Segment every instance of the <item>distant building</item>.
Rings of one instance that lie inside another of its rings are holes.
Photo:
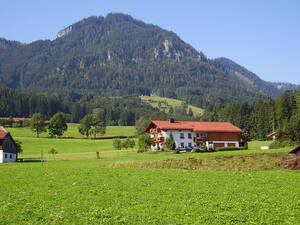
[[[6,120],[7,121],[12,119],[12,122],[16,123],[15,122],[25,121],[29,121],[32,119],[30,118],[14,118],[4,117],[0,117],[0,120]]]
[[[242,135],[243,131],[239,128],[228,122],[206,122],[184,121],[175,121],[174,119],[170,119],[170,121],[166,121],[152,120],[151,122],[145,130],[145,132],[149,132],[155,143],[151,148],[152,150],[157,149],[162,147],[162,145],[172,132],[177,149],[183,149],[188,148],[199,147],[204,145],[208,148],[216,149],[218,147],[230,147],[232,146],[237,147],[242,146],[249,141],[247,138]]]
[[[273,132],[269,134],[266,136],[274,141],[276,141],[276,132]]]
[[[16,144],[9,132],[8,132],[2,127],[0,127],[0,163],[12,162],[16,162],[17,160],[17,151]]]
[[[151,98],[141,98],[141,102],[146,103],[144,104],[149,104],[153,101],[152,100]]]

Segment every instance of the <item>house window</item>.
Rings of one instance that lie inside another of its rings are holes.
[[[201,138],[206,138],[207,137],[207,133],[201,132],[200,135]]]
[[[184,133],[180,133],[180,138],[183,139],[184,139]]]
[[[7,154],[5,154],[5,158],[7,158]]]
[[[197,132],[196,137],[199,137],[199,133],[198,134]]]
[[[188,143],[188,147],[192,147],[192,143]]]
[[[10,154],[10,159],[12,159],[12,154]]]
[[[184,148],[184,143],[181,143],[181,148]]]
[[[192,139],[192,134],[190,133],[188,133],[188,138],[191,139]]]

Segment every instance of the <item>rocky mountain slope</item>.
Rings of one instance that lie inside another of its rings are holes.
[[[271,85],[252,76],[256,79],[249,78],[247,73],[234,69],[222,60],[210,60],[201,52],[196,51],[193,47],[183,41],[174,33],[153,25],[135,19],[128,15],[120,14],[109,14],[105,17],[90,17],[74,24],[60,31],[55,40],[39,40],[26,45],[0,39],[0,83],[4,86],[25,90],[44,91],[63,91],[70,90],[85,93],[91,93],[97,95],[125,95],[129,94],[146,95],[153,93],[160,96],[176,98],[184,100],[188,103],[202,107],[212,107],[215,102],[252,101],[258,98],[262,98],[269,94],[277,96]]]

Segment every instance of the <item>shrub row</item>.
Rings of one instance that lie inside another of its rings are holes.
[[[295,145],[295,144],[289,141],[285,141],[279,142],[281,141],[274,141],[276,142],[272,142],[269,146],[270,149],[274,149],[283,148],[288,146],[292,146]]]
[[[226,151],[241,150],[246,150],[249,148],[242,146],[244,147],[220,147],[216,148],[216,151]]]

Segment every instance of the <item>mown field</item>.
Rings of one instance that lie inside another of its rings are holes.
[[[132,136],[134,135],[136,130],[134,126],[107,126],[106,131],[104,137],[123,136]],[[22,128],[6,128],[12,135],[14,137],[36,137],[36,134],[29,128],[31,127],[26,127]],[[64,133],[62,137],[73,138],[86,138],[85,136],[79,133],[78,128],[79,124],[69,123],[68,124],[68,130]],[[49,137],[49,136],[48,132],[44,132],[40,134],[40,137]]]
[[[175,107],[176,106],[180,106],[182,105],[182,101],[180,100],[170,98],[162,97],[154,95],[150,95],[152,96],[142,96],[140,97],[146,98],[150,98],[154,101],[153,102],[149,104],[151,104],[151,106],[158,108],[161,110],[165,110],[167,113],[169,110],[169,106]],[[188,109],[191,108],[195,116],[196,115],[201,115],[205,112],[204,111],[203,109],[192,105],[188,105]],[[158,105],[159,100],[161,102],[161,106]],[[167,103],[167,105],[162,102],[166,101]]]
[[[249,150],[207,153],[196,153],[174,154],[169,152],[157,153],[136,153],[136,149],[130,150],[114,150],[112,146],[112,140],[62,139],[40,138],[22,136],[17,138],[23,141],[24,153],[20,155],[26,160],[22,163],[0,164],[0,224],[299,224],[300,218],[300,188],[299,184],[300,176],[299,171],[289,171],[281,169],[277,164],[280,157],[287,156],[287,152],[291,148],[271,150],[260,150],[260,146],[271,143],[254,141],[249,144]],[[39,160],[40,150],[55,147],[59,153],[54,157],[46,153],[43,168]],[[100,152],[100,159],[96,159],[96,151]],[[24,132],[20,130],[14,132]]]

